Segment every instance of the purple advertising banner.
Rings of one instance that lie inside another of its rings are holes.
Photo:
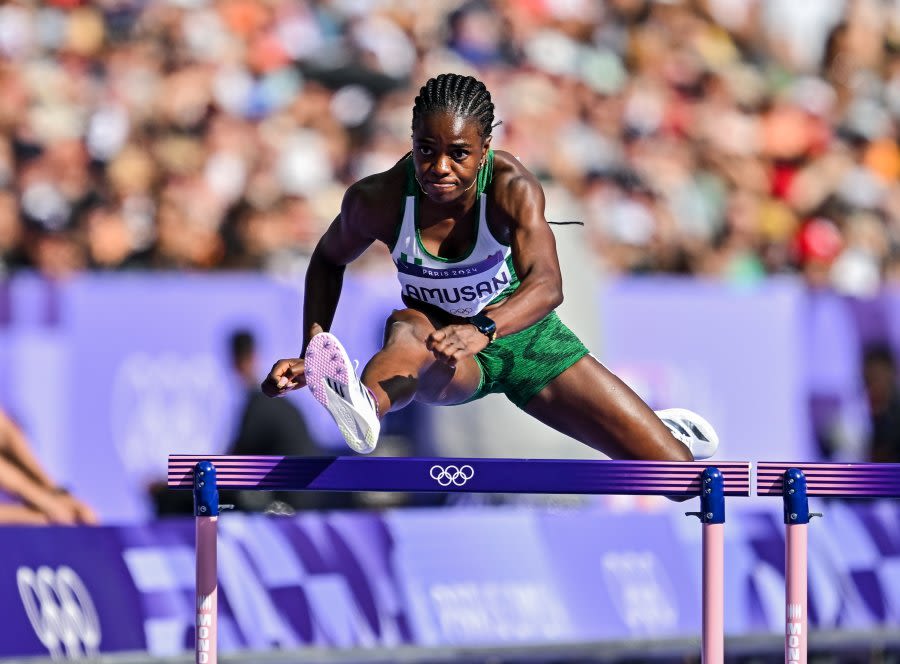
[[[673,505],[655,513],[610,513],[597,508],[479,507],[399,509],[382,514],[339,512],[285,518],[226,514],[219,519],[219,651],[304,647],[513,645],[698,636],[700,620],[700,526]],[[89,528],[0,528],[0,615],[4,615],[0,657],[38,655],[65,657],[129,650],[164,656],[187,652],[193,643],[194,569],[193,520],[185,517],[141,526]],[[826,519],[810,525],[810,623],[817,628],[879,629],[900,627],[900,507],[895,503],[842,504],[825,503]],[[726,526],[726,632],[734,635],[781,631],[784,617],[784,529],[776,500],[769,509],[735,509]]]
[[[701,413],[715,425],[721,441],[719,456],[730,459],[816,460],[865,461],[868,457],[869,416],[862,376],[861,358],[868,344],[885,343],[900,357],[900,291],[890,290],[867,300],[848,298],[829,291],[810,291],[799,281],[786,278],[772,279],[750,289],[713,282],[667,278],[642,278],[613,281],[601,291],[599,303],[603,344],[600,356],[655,408],[686,407]]]
[[[87,276],[57,285],[22,276],[11,283],[11,324],[0,328],[0,404],[21,423],[51,475],[94,506],[105,523],[139,522],[152,515],[145,487],[164,480],[168,453],[221,453],[227,450],[237,424],[242,387],[229,363],[228,335],[241,328],[256,335],[260,381],[277,358],[295,356],[300,352],[302,298],[298,289],[258,275],[170,275]],[[382,338],[384,319],[399,302],[395,287],[346,279],[345,299],[333,326],[355,357],[368,358]],[[346,451],[346,447],[327,413],[303,390],[290,396],[304,414],[311,433],[325,450]],[[54,365],[54,380],[48,382],[34,367]]]
[[[0,632],[0,656],[50,655],[55,658],[75,659],[94,656],[101,652],[144,649],[143,614],[136,589],[129,581],[118,529],[113,528],[5,527],[0,529],[0,613],[3,617],[3,628]]]

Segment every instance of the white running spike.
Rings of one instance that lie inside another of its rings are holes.
[[[307,381],[316,400],[328,410],[349,446],[359,453],[370,453],[376,448],[380,427],[374,402],[366,386],[362,384],[356,373],[357,364],[352,364],[339,340],[329,333],[321,333],[313,336],[306,354],[307,359],[305,368]],[[328,353],[316,353],[318,349],[331,348]]]

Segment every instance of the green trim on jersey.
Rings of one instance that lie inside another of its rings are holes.
[[[495,304],[509,297],[521,284],[514,266],[512,255],[507,257],[506,261],[510,274],[510,282],[504,290],[499,293],[496,297],[489,302],[487,306]]]
[[[421,238],[421,231],[419,221],[419,195],[417,191],[416,198],[416,203],[414,211],[414,225],[416,241],[420,249],[425,255],[434,260],[444,263],[458,263],[470,257],[475,248],[478,243],[478,234],[480,225],[481,205],[481,197],[480,192],[476,197],[476,201],[475,210],[476,214],[475,233],[474,238],[467,252],[461,256],[454,258],[446,258],[431,253],[424,245]]]

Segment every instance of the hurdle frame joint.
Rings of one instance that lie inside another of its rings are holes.
[[[218,516],[220,507],[217,486],[217,475],[215,466],[209,461],[200,461],[195,465],[193,477],[194,515],[200,517]]]
[[[784,473],[783,486],[783,495],[784,521],[785,525],[805,525],[809,523],[811,518],[817,516],[823,516],[819,513],[810,513],[809,508],[807,480],[802,470],[798,468],[790,468]]]
[[[697,516],[703,524],[725,524],[725,497],[724,476],[718,468],[713,466],[705,469],[700,475],[700,502],[701,506],[699,512],[686,512],[685,516]]]

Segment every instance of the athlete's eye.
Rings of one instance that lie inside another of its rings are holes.
[[[420,153],[424,156],[429,156],[433,154],[433,150],[429,147],[425,146],[418,146],[418,149]]]
[[[463,161],[467,158],[469,153],[464,150],[454,150],[451,154],[452,158],[457,161]]]

